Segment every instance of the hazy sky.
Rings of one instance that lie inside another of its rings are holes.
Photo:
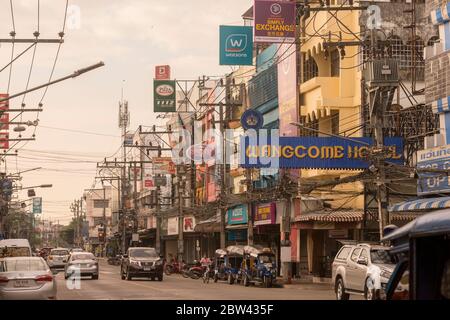
[[[36,141],[16,145],[20,148],[18,157],[6,157],[8,172],[20,171],[36,167],[45,169],[24,174],[21,182],[24,187],[49,183],[53,184],[53,189],[36,189],[37,195],[43,197],[44,218],[51,218],[65,224],[70,221],[69,203],[82,196],[83,190],[92,186],[97,161],[115,153],[119,147],[118,108],[123,80],[125,80],[125,95],[131,111],[131,131],[139,125],[155,125],[155,116],[152,112],[152,82],[155,64],[169,64],[172,68],[172,75],[179,79],[194,79],[201,75],[219,75],[230,72],[230,68],[220,67],[218,63],[218,32],[220,24],[242,25],[241,15],[253,4],[251,0],[192,0],[188,1],[176,0],[155,1],[151,0],[72,0],[68,3],[73,6],[67,19],[65,42],[61,48],[54,79],[71,73],[75,70],[103,60],[106,66],[75,79],[71,79],[50,88],[43,102],[45,111],[39,115],[39,125],[36,132]],[[40,38],[55,38],[62,28],[66,0],[40,0]],[[37,29],[37,0],[13,0],[16,38],[31,38]],[[29,87],[44,83],[48,80],[57,49],[56,44],[38,44],[36,51]],[[10,86],[10,94],[23,91],[26,87],[33,51],[31,49],[14,64]],[[9,0],[0,0],[0,38],[8,38],[13,28]],[[9,62],[11,54],[11,44],[0,44],[0,69]],[[42,96],[42,91],[25,96],[26,108],[36,108]],[[9,68],[0,73],[0,94],[7,91]],[[10,108],[20,108],[22,101],[22,97],[10,101]],[[36,120],[36,113],[24,113],[22,120]],[[15,46],[16,54],[25,49],[28,45],[23,44]],[[22,135],[27,138],[34,132],[31,126]],[[76,19],[77,8],[80,8],[80,28]],[[10,127],[10,138],[16,138],[18,134]],[[59,129],[91,132],[96,134],[87,134]],[[6,163],[1,163],[3,171]]]

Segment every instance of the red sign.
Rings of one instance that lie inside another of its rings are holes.
[[[9,134],[5,132],[0,132],[0,149],[9,149]]]
[[[144,181],[144,187],[149,188],[154,187],[154,184],[152,179],[150,179],[146,178]]]
[[[0,110],[9,110],[9,100],[4,100],[6,101],[0,101]],[[8,94],[0,94],[0,100],[10,97],[9,96]]]
[[[270,203],[266,204],[262,204],[257,206],[254,218],[254,225],[257,226],[259,225],[274,224],[276,220],[276,203]]]
[[[153,158],[153,162],[154,174],[175,174],[176,172],[175,164],[174,163],[170,157],[156,157],[158,158]]]
[[[9,128],[9,114],[7,113],[5,113],[0,116],[0,130],[8,130]]]
[[[170,80],[171,73],[170,66],[168,65],[163,65],[161,66],[156,66],[155,69],[155,79],[158,80]]]

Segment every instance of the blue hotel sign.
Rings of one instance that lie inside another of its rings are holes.
[[[450,169],[450,144],[445,146],[418,151],[417,156],[417,169],[433,169],[446,170]],[[419,195],[442,193],[450,193],[450,177],[443,173],[419,172],[418,187],[417,191]]]
[[[348,138],[352,140],[335,137],[279,137],[278,143],[271,144],[270,139],[261,137],[255,138],[243,136],[241,142],[241,166],[245,168],[289,168],[293,169],[304,168],[327,169],[363,169],[368,168],[370,164],[367,159],[367,155],[370,147],[374,143],[373,139],[364,137],[360,138]],[[389,150],[386,161],[392,163],[403,164],[403,138],[395,137],[385,138],[384,144]]]
[[[237,26],[220,26],[220,65],[253,65],[253,27]]]

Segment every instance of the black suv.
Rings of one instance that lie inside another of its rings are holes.
[[[133,247],[128,249],[127,254],[123,256],[121,264],[121,276],[122,280],[130,280],[134,277],[148,277],[155,281],[157,277],[159,281],[163,281],[163,259],[158,254],[154,248],[142,247]]]

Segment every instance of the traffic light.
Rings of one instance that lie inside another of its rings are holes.
[[[101,243],[105,243],[106,237],[106,231],[104,227],[103,226],[99,226],[101,227],[98,227],[98,234],[99,242]]]

